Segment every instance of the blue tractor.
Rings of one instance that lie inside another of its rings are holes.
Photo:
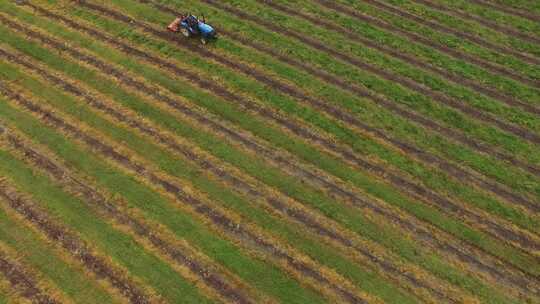
[[[217,38],[217,34],[213,27],[206,23],[205,19],[200,20],[195,15],[188,14],[188,15],[177,17],[167,28],[171,31],[176,33],[178,32],[182,33],[186,37],[199,37],[202,43],[205,44],[210,41]]]

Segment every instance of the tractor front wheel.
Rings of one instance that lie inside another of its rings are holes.
[[[180,30],[183,36],[188,37],[190,37],[191,34],[187,28],[183,27]]]

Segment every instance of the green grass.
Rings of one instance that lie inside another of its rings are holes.
[[[344,259],[329,248],[304,235],[301,227],[289,227],[290,223],[284,223],[269,216],[262,210],[251,207],[250,203],[209,181],[197,169],[178,158],[174,158],[144,138],[118,130],[118,126],[109,123],[97,117],[83,106],[76,106],[69,96],[53,93],[51,89],[32,81],[27,81],[25,77],[7,65],[1,66],[10,77],[17,78],[26,87],[38,92],[57,108],[70,114],[107,134],[117,141],[124,142],[135,151],[158,164],[162,170],[171,174],[191,181],[198,188],[207,193],[212,200],[223,204],[255,222],[261,227],[287,240],[320,262],[334,268],[360,286],[387,301],[403,302],[407,301],[370,272],[364,270]],[[352,213],[341,205],[337,205],[313,191],[308,191],[306,186],[289,177],[280,174],[267,166],[260,160],[241,153],[218,139],[199,130],[196,131],[185,122],[181,121],[138,100],[135,96],[130,96],[102,81],[103,85],[109,85],[109,90],[101,88],[125,105],[141,113],[146,113],[145,117],[151,119],[181,136],[193,140],[202,147],[262,180],[266,183],[277,187],[289,195],[303,201],[360,234],[379,242],[411,262],[422,265],[437,275],[458,285],[463,286],[483,296],[492,293],[472,278],[462,276],[458,271],[444,264],[440,257],[427,252],[420,247],[409,241],[382,223],[376,225],[359,214]],[[86,77],[88,83],[96,83],[93,77]],[[490,296],[493,302],[498,296]]]
[[[424,37],[436,42],[486,60],[497,63],[506,67],[513,71],[538,80],[538,72],[534,67],[519,60],[482,47],[476,44],[471,43],[448,34],[441,33],[433,29],[423,26],[404,18],[399,17],[357,1],[345,0],[338,0],[343,4],[355,9],[359,10],[366,14],[377,17],[392,24],[393,25],[405,30],[414,32]]]
[[[442,228],[476,243],[485,248],[500,256],[505,256],[512,260],[524,265],[530,265],[529,258],[516,252],[508,247],[504,250],[504,245],[490,241],[480,234],[469,229],[456,221],[446,218],[431,208],[427,208],[423,205],[418,203],[412,204],[410,200],[406,200],[388,187],[382,185],[372,186],[372,181],[363,177],[357,172],[349,170],[351,168],[344,167],[331,158],[321,158],[321,154],[317,150],[310,149],[308,153],[305,153],[306,147],[281,136],[277,136],[273,135],[273,142],[276,142],[292,152],[299,155],[311,162],[318,163],[320,167],[341,177],[352,182],[371,193],[403,208],[415,214],[421,218],[430,218],[429,221]],[[232,118],[234,122],[245,124],[250,123],[250,119],[246,117],[239,121],[237,114],[231,113],[227,105],[219,102],[215,102],[211,97],[201,99],[201,96],[191,96],[187,95],[187,88],[184,86],[174,88],[174,93],[181,94],[205,105],[211,104],[213,108],[209,110],[215,111],[217,107],[222,109],[226,109],[228,113],[221,112],[221,115],[226,114],[228,119]],[[174,86],[180,85],[177,81],[172,81],[166,77],[163,78]],[[143,74],[152,81],[156,81],[150,77],[151,73],[146,70]],[[255,121],[257,129],[262,129],[261,124]],[[133,68],[141,68],[140,63],[136,63]],[[264,128],[263,132],[269,133],[270,129]],[[529,266],[524,266],[525,269],[530,269]],[[112,54],[108,52],[109,55],[112,59]]]
[[[58,287],[66,295],[77,303],[115,303],[119,302],[108,293],[94,280],[85,275],[84,267],[78,264],[69,264],[57,255],[57,248],[49,243],[43,241],[43,235],[39,235],[17,220],[8,216],[2,208],[0,208],[0,241],[14,250],[19,254],[18,258],[23,260],[26,265],[31,266],[33,270],[39,272]],[[7,154],[2,149],[0,153]]]
[[[173,302],[181,299],[189,303],[210,303],[210,301],[198,292],[192,284],[188,282],[172,269],[170,265],[144,250],[133,238],[114,229],[87,206],[87,204],[65,193],[44,176],[37,173],[4,151],[0,151],[0,171],[5,176],[9,176],[17,186],[19,190],[25,193],[31,193],[33,198],[38,202],[40,207],[47,211],[51,216],[72,231],[76,231],[80,238],[117,263],[128,269],[130,273],[143,281],[146,286],[151,286],[167,300]],[[47,133],[42,125],[32,124],[24,126],[28,129],[32,128],[33,132]],[[3,99],[0,116],[5,117],[6,113],[15,114]]]
[[[458,31],[479,36],[485,40],[501,46],[512,48],[520,52],[529,53],[540,57],[540,51],[535,44],[524,40],[501,33],[473,22],[450,16],[428,7],[418,4],[401,0],[393,0],[389,2],[395,6],[411,13],[422,17],[427,20],[431,20]],[[484,18],[489,18],[488,16],[484,16]]]
[[[347,64],[343,63],[324,53],[311,49],[296,41],[261,29],[257,25],[239,22],[234,18],[223,12],[194,3],[188,2],[186,6],[192,6],[201,11],[207,11],[212,18],[213,22],[245,36],[251,39],[256,40],[277,50],[305,62],[309,62],[314,66],[356,83],[362,83],[367,87],[396,101],[427,117],[439,122],[443,125],[458,129],[473,137],[504,149],[513,155],[518,155],[527,159],[532,158],[534,163],[538,163],[540,155],[533,145],[495,128],[474,121],[456,111],[435,103],[425,96],[411,92],[391,82],[379,79],[370,74],[354,68]],[[128,34],[130,28],[121,27],[125,37],[129,38],[132,34]],[[139,9],[141,13],[151,10],[147,7]],[[199,67],[203,68],[209,66],[208,60],[204,60],[204,65]],[[139,15],[143,18],[149,18],[149,13]],[[136,5],[131,5],[128,10],[135,10]],[[169,4],[177,3],[172,1],[160,1]],[[138,39],[139,43],[144,41],[148,44],[148,39],[142,40]],[[110,31],[120,31],[117,26]]]
[[[304,0],[287,1],[288,6],[317,18],[325,20],[331,20],[359,35],[395,50],[413,57],[424,62],[443,69],[454,74],[485,84],[526,102],[534,102],[538,100],[539,91],[502,76],[493,74],[467,62],[449,56],[421,44],[413,43],[406,38],[378,28],[367,23],[325,8]],[[540,73],[536,76],[540,77]]]
[[[398,118],[387,111],[382,110],[378,107],[359,98],[354,97],[342,91],[326,85],[320,81],[297,71],[271,58],[238,46],[226,40],[221,40],[215,46],[225,52],[234,53],[234,61],[241,59],[256,63],[266,68],[305,89],[309,88],[315,97],[320,97],[347,108],[356,114],[362,122],[367,123],[376,128],[384,129],[395,137],[402,140],[406,139],[424,150],[438,154],[442,157],[449,157],[456,160],[461,164],[465,163],[477,170],[490,176],[494,176],[496,180],[510,186],[514,190],[527,192],[540,193],[540,187],[534,187],[532,181],[537,179],[529,174],[524,174],[507,165],[490,158],[475,153],[461,146],[452,144],[442,137],[428,133],[424,130],[413,125],[404,119]],[[135,13],[138,19],[153,22],[173,17],[160,14],[151,9],[145,8],[144,14]],[[166,55],[174,54],[167,50]]]
[[[321,245],[319,240],[314,240],[301,234],[303,228],[297,227],[289,227],[290,223],[283,223],[278,219],[271,217],[262,210],[252,207],[249,201],[240,197],[223,187],[207,179],[202,173],[200,169],[180,158],[176,157],[157,146],[147,139],[132,133],[99,117],[85,106],[79,104],[71,98],[29,79],[8,66],[0,65],[12,77],[16,77],[24,86],[41,95],[42,100],[52,104],[59,110],[69,114],[106,134],[116,141],[124,142],[134,151],[157,164],[162,171],[190,182],[209,195],[211,201],[222,204],[239,212],[246,218],[252,218],[262,227],[285,239],[290,243],[301,248],[315,259],[335,268],[360,286],[368,284],[370,289],[375,295],[379,295],[378,289],[382,290],[381,297],[387,301],[395,301],[403,303],[412,301],[401,295],[398,291],[369,271],[367,272],[353,263],[334,253],[330,247]],[[215,149],[223,151],[228,155],[234,155],[238,154],[232,148],[214,138],[207,137],[184,124],[176,122],[174,118],[162,112],[152,119],[159,121],[164,121],[168,124],[172,124],[178,133],[197,135],[198,139],[207,142],[206,148]],[[251,171],[261,171],[259,175],[266,175],[275,181],[282,178],[284,182],[290,182],[295,185],[291,187],[299,193],[295,195],[308,199],[316,195],[302,189],[298,182],[290,178],[277,175],[275,171],[264,167],[260,160],[253,160],[257,163]],[[242,160],[244,166],[254,159],[248,156],[239,154],[235,159]],[[335,205],[327,199],[322,204],[328,209],[340,209],[332,206]],[[361,218],[360,224],[371,225],[372,232],[380,230],[372,224]],[[118,100],[131,100],[133,104],[137,98],[133,97]],[[102,79],[101,85],[111,85]],[[93,82],[91,77],[85,77],[89,82]],[[342,207],[341,213],[349,212]],[[151,108],[147,106],[149,112],[155,112]],[[144,105],[138,100],[139,107]],[[114,90],[113,85],[108,88]],[[393,238],[399,237],[395,234]]]
[[[528,227],[535,224],[535,219],[530,218],[519,210],[503,204],[490,197],[478,193],[449,179],[442,173],[423,166],[391,150],[386,149],[371,139],[361,137],[347,129],[342,125],[329,120],[319,113],[294,103],[293,99],[288,101],[285,96],[274,95],[259,84],[246,78],[240,78],[232,71],[216,66],[212,66],[204,61],[197,62],[194,57],[192,61],[198,63],[197,67],[206,68],[208,73],[217,72],[226,79],[233,79],[237,77],[238,81],[229,83],[229,87],[236,87],[240,90],[254,92],[260,101],[272,102],[272,105],[293,115],[298,115],[302,118],[329,132],[352,147],[360,154],[380,157],[395,166],[421,179],[424,184],[443,193],[447,192],[452,196],[459,197],[464,201],[473,203],[477,206],[504,217],[511,219],[523,227]],[[168,88],[172,85],[177,89],[169,89],[175,93],[185,95],[183,86],[181,88],[167,77],[159,76],[161,79],[152,78],[150,71],[139,72],[147,78]],[[140,71],[139,62],[130,64]],[[140,43],[143,38],[139,36],[139,39],[132,39]],[[119,25],[111,26],[107,29],[119,28]],[[145,39],[145,45],[149,45],[151,40]],[[123,56],[119,56],[119,60],[128,61]],[[167,87],[163,82],[170,83]],[[114,57],[109,53],[108,58]],[[177,57],[183,54],[176,54]]]
[[[389,189],[387,187],[383,187],[380,192],[375,194],[381,195],[385,198],[389,198],[396,194],[391,190],[387,190]],[[395,197],[397,198],[391,200],[391,201],[395,201],[397,200],[408,207],[407,209],[411,210],[411,208],[409,204],[407,204],[407,201],[403,201],[403,198],[399,198]],[[373,187],[372,182],[368,182],[368,184],[372,184],[366,187],[372,191],[370,192],[377,192],[377,188],[381,188],[378,186]],[[200,98],[200,96],[197,96],[196,100],[206,100],[208,99],[204,98]],[[434,221],[438,224],[442,222],[442,218],[441,216],[440,220],[439,220]],[[483,244],[490,244],[491,247],[494,243],[492,242],[488,242]],[[220,103],[212,102],[212,100],[208,100],[210,102],[213,104],[218,104]],[[424,211],[425,209],[426,208],[420,207],[419,211],[420,210]],[[369,180],[368,178],[364,178],[364,183]],[[182,92],[186,92],[186,88],[184,87]],[[494,252],[496,252],[500,254],[502,252],[498,250]],[[284,139],[280,137],[282,141],[286,141]],[[146,76],[149,73],[145,73]],[[331,166],[334,168],[337,166]],[[358,178],[354,179],[358,181]],[[455,230],[454,228],[450,231]],[[473,233],[473,235],[475,234],[477,233]],[[510,256],[514,257],[514,255]],[[260,124],[259,127],[260,129]],[[496,246],[499,244],[495,245]]]
[[[470,13],[497,23],[501,25],[513,27],[518,30],[533,36],[537,35],[540,31],[540,24],[534,22],[530,20],[501,12],[487,7],[476,5],[468,1],[460,0],[441,0],[440,3],[446,6],[463,10]],[[527,3],[523,3],[525,9],[531,12],[536,9],[540,14],[540,5],[535,1],[531,1]],[[510,0],[510,1],[504,0],[510,5],[519,3],[519,1]]]
[[[194,218],[185,213],[180,212],[165,199],[155,192],[126,175],[102,163],[89,150],[82,150],[59,134],[45,127],[23,113],[15,110],[3,102],[0,116],[13,123],[28,136],[33,138],[40,143],[47,146],[61,157],[70,165],[90,176],[101,186],[113,195],[117,195],[124,198],[130,207],[140,208],[151,219],[161,223],[169,228],[180,238],[186,239],[216,261],[221,263],[260,290],[289,303],[302,303],[306,302],[319,303],[323,300],[310,291],[303,289],[274,266],[266,264],[259,260],[248,257],[229,242],[218,237],[215,233],[205,228]],[[167,279],[164,272],[155,283],[168,295],[182,292],[181,287],[170,287],[175,281],[170,279],[162,284],[160,282]],[[158,269],[151,267],[152,263],[141,263],[142,271],[146,270],[152,273]],[[134,257],[128,254],[123,256],[133,261]],[[95,234],[91,230],[84,233]],[[83,214],[80,209],[77,214]],[[77,216],[76,212],[71,216]],[[170,297],[178,299],[182,297]]]
[[[293,29],[300,34],[312,37],[331,48],[351,55],[356,58],[387,71],[395,75],[401,75],[447,95],[468,103],[474,107],[483,111],[492,113],[510,122],[522,125],[530,129],[535,129],[539,124],[536,116],[515,108],[505,106],[501,103],[458,85],[453,84],[434,74],[419,69],[407,63],[382,54],[378,51],[374,50],[353,42],[343,34],[315,26],[311,23],[300,18],[292,17],[260,4],[255,0],[248,1],[234,1],[234,6],[240,8],[244,11],[256,14],[258,18]],[[540,93],[530,90],[528,95],[519,96],[525,100],[538,104],[540,100]]]

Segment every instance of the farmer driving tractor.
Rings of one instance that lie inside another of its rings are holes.
[[[175,33],[180,32],[186,37],[196,36],[200,36],[200,39],[203,44],[206,44],[209,40],[217,38],[216,32],[210,25],[206,24],[204,17],[201,22],[196,16],[189,14],[187,15],[182,15],[178,17],[172,22],[168,25],[167,29]]]

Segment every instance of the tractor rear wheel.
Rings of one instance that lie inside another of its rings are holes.
[[[184,35],[182,36],[189,37],[190,37],[191,34],[187,28],[183,27],[181,27],[180,32]]]

